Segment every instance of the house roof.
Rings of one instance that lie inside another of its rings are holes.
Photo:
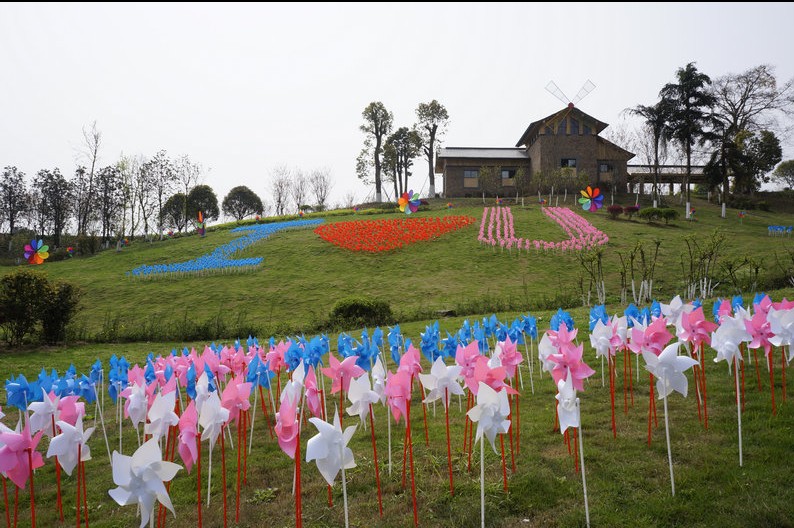
[[[585,118],[595,123],[595,134],[599,134],[603,130],[609,125],[587,114],[570,104],[569,106],[542,119],[531,123],[518,141],[516,147],[526,146],[532,142],[542,128],[548,123],[556,121],[564,114],[571,113],[580,121]]]
[[[603,145],[606,149],[615,151],[616,156],[619,160],[619,158],[623,158],[627,161],[636,156],[635,154],[622,148],[608,140],[597,135],[596,139],[599,144]],[[613,156],[609,156],[610,160],[615,158]]]
[[[528,159],[528,155],[525,149],[521,148],[505,147],[446,147],[439,149],[438,158],[483,158],[506,159]]]

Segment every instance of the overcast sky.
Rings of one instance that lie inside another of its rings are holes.
[[[361,202],[373,193],[355,177],[355,159],[362,147],[361,112],[371,101],[381,101],[394,115],[395,127],[413,125],[417,104],[437,99],[451,115],[445,146],[513,146],[530,122],[555,112],[564,106],[544,89],[551,79],[571,98],[589,78],[597,86],[577,107],[611,125],[621,120],[621,111],[630,106],[656,103],[661,86],[674,80],[675,71],[689,62],[713,78],[766,63],[775,66],[779,82],[794,77],[794,4],[487,4],[467,3],[415,4],[4,4],[0,4],[0,166],[15,165],[31,178],[39,169],[59,167],[68,178],[73,174],[83,126],[95,121],[103,136],[101,163],[113,164],[122,153],[149,156],[164,148],[173,158],[185,153],[208,169],[203,177],[221,199],[235,185],[247,185],[269,202],[271,169],[281,164],[306,170],[328,166],[335,182],[331,194],[332,204],[352,190]],[[417,159],[411,187],[427,190],[426,165]],[[794,146],[790,138],[784,142],[784,159],[794,157]]]

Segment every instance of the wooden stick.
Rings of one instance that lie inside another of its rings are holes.
[[[375,469],[379,510],[380,516],[383,517],[383,511],[381,493],[381,487],[380,483],[378,461],[376,439],[375,441],[374,418],[372,406],[370,403],[369,409],[371,436],[373,450]],[[387,419],[388,421],[388,414]]]

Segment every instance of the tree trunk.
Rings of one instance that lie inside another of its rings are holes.
[[[376,134],[376,143],[374,153],[375,181],[375,201],[379,203],[382,201],[381,186],[381,161],[380,157],[381,153],[381,146],[382,134]]]
[[[435,134],[436,136],[437,125],[434,125],[430,131],[428,147],[426,151],[428,162],[429,198],[435,198],[434,165],[433,167],[434,156]]]

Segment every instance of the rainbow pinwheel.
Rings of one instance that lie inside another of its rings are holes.
[[[49,247],[43,243],[43,240],[37,240],[33,239],[30,244],[26,244],[24,248],[24,258],[31,264],[38,265],[43,263],[49,256],[48,251]]]
[[[604,197],[601,193],[599,188],[592,188],[588,185],[585,190],[580,191],[582,197],[578,200],[584,211],[595,212],[603,206],[603,201]]]
[[[413,213],[417,211],[420,204],[419,196],[411,190],[408,192],[403,194],[398,200],[398,204],[401,211],[407,214]]]
[[[66,249],[67,254],[71,257],[75,256],[74,255],[74,247],[70,246],[69,245]]]
[[[197,221],[196,228],[197,226],[197,231],[200,236],[205,236],[205,225],[203,213],[202,211],[198,211]]]

